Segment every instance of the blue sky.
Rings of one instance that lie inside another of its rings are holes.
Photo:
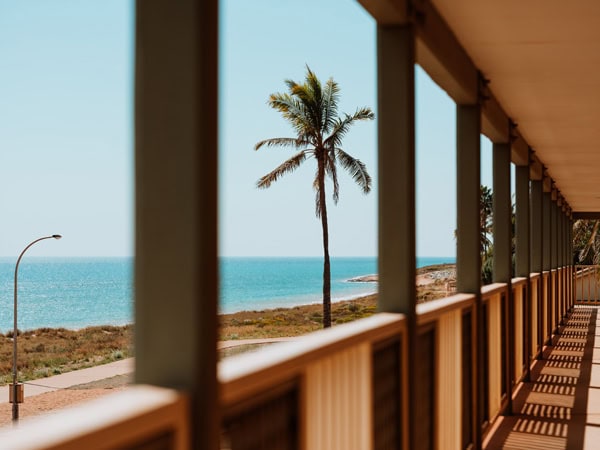
[[[131,2],[122,0],[104,0],[99,2],[28,0],[0,0],[0,199],[1,229],[0,256],[16,256],[27,243],[40,236],[57,233],[65,236],[61,241],[44,241],[31,249],[27,255],[89,256],[94,255],[127,255],[132,253],[133,185],[132,93],[133,21]]]
[[[0,186],[1,229],[0,255],[15,256],[30,241],[45,234],[62,233],[64,240],[43,242],[31,250],[31,255],[82,256],[117,256],[133,254],[133,8],[131,0],[82,1],[75,0],[0,0]],[[253,152],[254,143],[265,138],[293,135],[288,123],[265,104],[270,93],[285,91],[284,78],[302,81],[307,63],[323,81],[332,76],[341,86],[341,111],[350,113],[360,106],[369,106],[377,112],[375,22],[352,0],[303,0],[301,4],[291,0],[225,0],[221,2],[220,121],[220,252],[228,256],[321,256],[321,224],[315,217],[311,182],[314,172],[313,160],[264,191],[255,189],[255,181],[292,154],[288,150],[270,149]],[[453,233],[456,221],[454,104],[417,68],[417,165],[418,219],[417,252],[423,256],[454,256]],[[358,123],[349,133],[343,146],[349,153],[366,163],[376,187],[367,197],[342,173],[340,204],[329,207],[332,256],[374,256],[377,251],[377,125],[374,121]],[[482,183],[491,185],[490,144],[483,139]]]

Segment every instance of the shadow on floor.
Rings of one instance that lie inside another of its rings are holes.
[[[531,382],[523,383],[514,401],[514,415],[498,418],[500,422],[485,448],[490,449],[526,449],[530,450],[585,449],[586,426],[598,427],[588,423],[588,400],[592,370],[596,329],[597,309],[593,307],[577,307],[567,322],[554,346],[547,348],[543,359],[536,362],[531,372]],[[598,440],[595,448],[600,448],[600,440]]]

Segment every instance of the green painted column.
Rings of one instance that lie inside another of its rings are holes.
[[[482,440],[481,426],[483,421],[484,358],[483,337],[483,310],[481,302],[481,266],[480,243],[480,214],[479,210],[480,196],[480,147],[481,111],[479,105],[457,105],[457,291],[463,293],[471,293],[476,295],[475,326],[476,346],[473,363],[475,368],[474,381],[472,387],[473,405],[474,447],[480,449]]]
[[[531,184],[530,201],[531,205],[530,216],[531,223],[530,232],[530,254],[531,272],[540,274],[540,279],[538,295],[538,313],[537,340],[542,344],[545,334],[543,327],[542,291],[543,287],[543,232],[544,228],[543,223],[543,204],[544,200],[543,193],[543,180],[532,180]],[[542,346],[538,347],[538,358],[542,358]]]
[[[516,209],[515,213],[516,217],[515,235],[516,233],[515,254],[515,275],[518,277],[525,277],[529,278],[531,271],[531,258],[530,254],[531,250],[530,233],[530,193],[529,166],[517,166],[515,170],[515,186],[516,190],[515,195]]]
[[[493,282],[506,283],[508,287],[508,296],[504,304],[505,308],[504,312],[506,318],[503,329],[503,339],[506,343],[507,349],[504,365],[505,370],[503,375],[510,393],[514,382],[515,365],[513,356],[514,342],[514,333],[515,328],[514,319],[514,302],[511,284],[512,274],[512,243],[510,165],[510,144],[500,143],[493,143],[493,241],[494,245],[493,256]],[[504,414],[512,415],[512,395],[508,395],[506,408]]]
[[[548,273],[548,280],[545,284],[548,294],[546,306],[547,310],[547,327],[544,331],[545,335],[551,338],[552,332],[552,310],[551,279],[552,281],[551,272],[552,263],[551,258],[551,204],[552,204],[550,192],[544,192],[543,197],[543,267],[543,271]],[[551,344],[551,339],[549,339],[548,344]]]
[[[526,294],[523,299],[526,303],[524,322],[524,340],[523,345],[527,359],[525,381],[530,381],[531,349],[531,320],[532,314],[530,278],[531,269],[530,264],[530,185],[530,170],[529,166],[516,166],[515,171],[515,201],[516,205],[515,212],[515,275],[518,277],[523,277],[527,279],[527,287]]]
[[[407,366],[404,370],[407,377],[408,393],[408,435],[409,448],[419,448],[415,438],[418,425],[412,412],[416,411],[418,381],[416,374],[417,365],[416,306],[415,167],[415,36],[412,25],[385,26],[379,25],[377,31],[378,97],[378,141],[379,253],[378,259],[379,283],[378,311],[404,313],[407,320]]]
[[[512,238],[511,207],[510,144],[499,144],[495,143],[493,146],[493,240],[494,244],[493,261],[493,281],[510,284],[512,276]]]
[[[217,102],[218,4],[216,0],[147,1],[139,0],[136,4],[135,116],[135,314],[135,382],[173,388],[184,391],[190,398],[190,423],[192,449],[218,449],[220,429],[216,365],[218,283],[217,262]]]
[[[550,240],[551,248],[550,250],[551,254],[551,269],[555,272],[553,272],[551,280],[554,293],[552,300],[553,306],[553,313],[552,320],[553,324],[552,331],[554,334],[558,333],[560,305],[560,296],[558,290],[558,235],[559,237],[558,228],[558,208],[556,198],[556,191],[553,190],[550,209],[551,213],[551,236]]]

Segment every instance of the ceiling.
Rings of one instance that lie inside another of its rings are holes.
[[[518,130],[548,170],[557,187],[575,212],[600,212],[600,0],[561,1],[553,0],[504,0],[500,1],[470,0],[432,0],[436,8],[476,66],[490,82],[489,87],[510,118],[518,124]]]

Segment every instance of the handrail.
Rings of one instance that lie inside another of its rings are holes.
[[[508,286],[506,283],[492,283],[481,287],[481,292],[483,302],[484,301],[501,292],[507,290]]]
[[[417,324],[421,325],[432,322],[440,318],[444,314],[450,311],[458,309],[463,309],[472,306],[475,301],[475,294],[455,294],[445,298],[434,300],[424,303],[418,304],[416,308],[417,314]]]
[[[218,377],[221,383],[221,399],[224,405],[231,404],[255,392],[267,389],[270,385],[293,378],[308,364],[335,352],[344,350],[360,343],[381,341],[389,337],[403,332],[405,328],[405,316],[401,314],[380,313],[373,316],[299,337],[297,341],[293,341],[274,344],[258,352],[245,354],[226,359],[219,364]]]
[[[511,279],[511,284],[513,288],[522,285],[527,284],[528,278],[524,277],[516,277]]]
[[[151,386],[135,385],[124,390],[56,413],[36,417],[20,422],[18,427],[6,427],[0,430],[0,440],[2,448],[19,449],[42,449],[47,450],[97,448],[143,448],[150,443],[155,445],[163,440],[172,444],[171,448],[175,450],[185,450],[190,448],[189,435],[189,403],[186,396],[173,390]]]

